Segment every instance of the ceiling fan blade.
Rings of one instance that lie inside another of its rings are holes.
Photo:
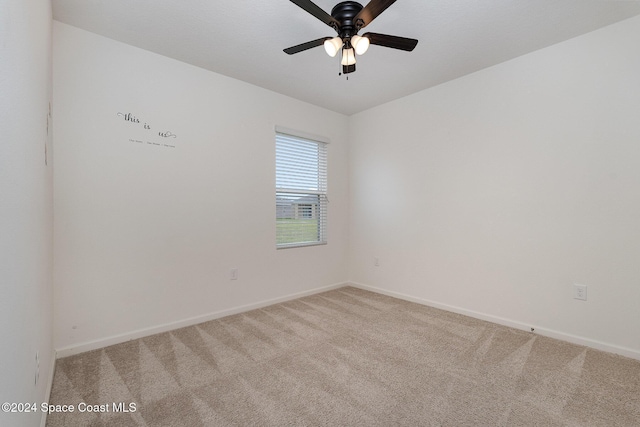
[[[318,6],[309,0],[291,0],[291,2],[297,5],[301,8],[317,18],[326,24],[337,30],[339,27],[339,22],[334,18]]]
[[[331,39],[331,37],[325,37],[311,41],[294,46],[282,50],[286,53],[290,55],[297,53],[316,47],[323,45],[325,40]]]
[[[412,51],[416,46],[419,40],[407,38],[383,34],[373,33],[365,33],[362,37],[368,37],[371,44],[407,51]]]
[[[371,0],[354,18],[354,22],[358,23],[358,20],[362,20],[362,25],[358,25],[358,29],[363,28],[369,24],[379,15],[397,0]]]

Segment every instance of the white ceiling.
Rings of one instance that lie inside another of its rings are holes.
[[[348,115],[433,86],[633,16],[640,14],[640,1],[586,0],[398,0],[360,33],[368,31],[419,39],[418,45],[412,53],[372,45],[366,54],[357,58],[357,72],[339,78],[339,57],[331,58],[319,47],[289,56],[282,49],[308,41],[336,34],[332,29],[287,0],[52,0],[54,19],[116,40],[188,63]],[[315,0],[316,4],[329,13],[338,0]]]

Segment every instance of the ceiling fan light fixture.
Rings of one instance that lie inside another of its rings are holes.
[[[363,37],[356,35],[355,35],[351,37],[351,43],[355,50],[355,53],[359,55],[363,55],[368,49],[370,44],[370,41],[368,37]]]
[[[345,66],[354,65],[356,62],[354,49],[352,48],[344,48],[343,51],[342,56],[341,65]]]
[[[338,52],[342,46],[343,42],[341,38],[337,36],[324,42],[324,47],[327,54],[332,57],[335,57]]]

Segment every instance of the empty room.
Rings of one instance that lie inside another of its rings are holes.
[[[0,159],[0,382],[0,426],[640,426],[640,0],[366,0],[362,2],[327,0],[222,1],[216,0],[3,0],[0,6],[0,124],[4,137]]]

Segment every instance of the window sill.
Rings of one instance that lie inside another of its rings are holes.
[[[314,246],[327,245],[327,242],[310,242],[306,243],[294,243],[282,245],[277,245],[276,248],[278,250],[283,249],[287,249],[305,247]]]

